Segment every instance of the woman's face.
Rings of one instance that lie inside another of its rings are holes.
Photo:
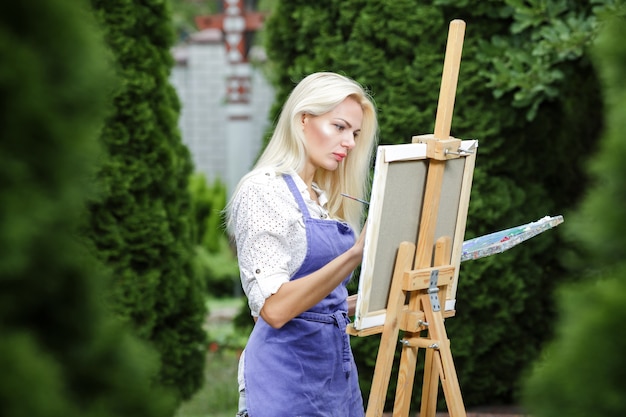
[[[332,110],[316,117],[305,113],[302,117],[302,122],[305,138],[308,161],[307,168],[311,174],[317,169],[321,168],[332,171],[336,170],[342,160],[346,158],[349,152],[354,146],[361,129],[363,118],[363,111],[360,105],[355,99],[348,97]]]

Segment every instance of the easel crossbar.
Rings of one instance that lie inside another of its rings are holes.
[[[430,285],[430,279],[432,271],[438,271],[438,281],[437,286],[451,285],[454,278],[456,268],[451,265],[446,265],[446,266],[427,268],[417,270],[407,271],[403,276],[403,282],[402,289],[405,291],[414,291],[428,289]]]
[[[408,305],[404,305],[402,312],[401,319],[399,326],[399,329],[405,331],[410,331],[414,332],[419,331],[422,327],[421,323],[425,322],[425,316],[423,311],[410,311]],[[346,328],[346,333],[351,336],[358,337],[366,337],[382,333],[384,329],[384,325],[375,326],[360,330],[356,330],[352,322]],[[454,317],[457,311],[453,310],[444,310],[442,313],[444,319]]]

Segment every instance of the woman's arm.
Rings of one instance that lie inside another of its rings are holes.
[[[358,298],[357,294],[355,294],[347,297],[348,307],[348,316],[353,316],[356,312],[357,296]]]
[[[364,239],[366,227],[364,227],[355,244],[348,250],[334,259],[318,270],[302,278],[284,283],[277,292],[266,299],[260,314],[269,325],[275,328],[280,328],[289,321],[303,312],[308,310],[329,295],[343,280],[349,274],[360,264],[363,255]]]

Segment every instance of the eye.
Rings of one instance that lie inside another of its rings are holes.
[[[345,130],[345,126],[344,126],[340,124],[334,124],[335,128],[336,126],[337,131],[341,132]]]

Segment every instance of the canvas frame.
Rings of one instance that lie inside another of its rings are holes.
[[[363,260],[360,271],[354,328],[359,331],[384,325],[387,303],[397,252],[401,241],[417,242],[429,163],[426,143],[407,144],[378,146],[377,150],[367,223]],[[445,300],[445,310],[455,310],[456,290],[472,181],[478,141],[464,139],[461,143],[462,157],[447,160],[442,185],[434,242],[441,236],[451,236],[452,246],[450,264],[455,266],[455,275]]]

